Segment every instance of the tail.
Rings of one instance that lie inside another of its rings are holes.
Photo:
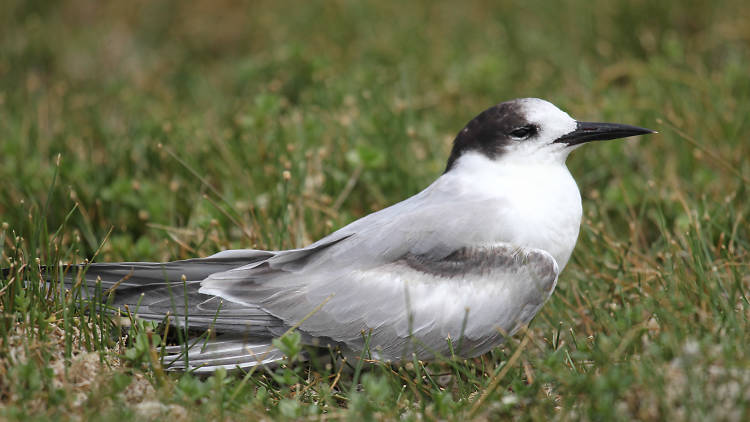
[[[230,250],[204,258],[161,263],[143,262],[99,263],[67,267],[61,283],[68,289],[77,290],[79,286],[81,294],[90,299],[95,297],[96,290],[101,289],[101,297],[115,308],[126,309],[138,318],[154,321],[165,321],[170,324],[194,330],[208,330],[220,335],[216,339],[190,339],[186,344],[167,347],[164,361],[170,370],[190,370],[198,372],[210,372],[220,369],[247,368],[258,365],[264,365],[283,359],[283,354],[270,344],[272,339],[281,335],[289,328],[280,320],[256,306],[250,306],[226,301],[216,296],[199,293],[200,283],[211,274],[262,261],[274,256],[274,252],[251,250]],[[52,279],[52,271],[47,271],[48,280]]]
[[[193,340],[187,345],[168,346],[165,350],[164,362],[169,370],[190,371],[197,373],[210,373],[222,368],[229,370],[246,369],[261,365],[272,365],[284,358],[283,353],[270,344],[270,339],[244,339],[233,336],[226,336],[211,340]]]

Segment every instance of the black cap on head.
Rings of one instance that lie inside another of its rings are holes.
[[[458,158],[467,152],[474,151],[493,158],[503,154],[505,147],[515,140],[527,138],[536,134],[539,129],[525,119],[522,105],[515,100],[498,104],[485,110],[469,122],[458,134],[453,143],[453,147],[445,171],[450,171]]]

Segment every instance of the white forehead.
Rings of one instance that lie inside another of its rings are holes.
[[[528,122],[538,125],[541,137],[549,139],[555,139],[576,129],[577,125],[576,121],[567,114],[548,101],[536,98],[526,98],[517,100],[520,106],[522,111]]]

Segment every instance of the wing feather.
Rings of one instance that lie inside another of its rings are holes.
[[[489,246],[462,247],[439,259],[429,252],[424,254],[405,253],[398,259],[371,268],[343,267],[316,271],[308,266],[303,273],[275,273],[236,279],[227,277],[210,284],[210,293],[245,304],[253,303],[290,325],[299,325],[299,329],[312,338],[326,338],[345,344],[352,350],[362,350],[367,335],[376,355],[383,359],[398,360],[407,354],[416,353],[419,358],[429,358],[437,354],[447,354],[449,349],[446,339],[451,338],[465,346],[457,353],[466,356],[478,355],[501,343],[504,337],[530,321],[554,289],[559,269],[554,259],[549,253],[536,249],[516,247],[507,243]],[[330,251],[319,249],[315,253],[328,255]]]
[[[178,325],[184,324],[184,317],[187,312],[189,328],[202,329],[212,327],[215,331],[257,335],[272,336],[287,329],[282,321],[262,310],[256,305],[242,305],[216,297],[199,293],[200,282],[209,275],[245,265],[256,265],[274,256],[276,252],[253,250],[232,250],[219,253],[208,257],[162,263],[150,262],[96,263],[69,267],[63,280],[66,287],[71,288],[79,282],[78,270],[85,271],[80,280],[84,297],[94,297],[96,283],[101,281],[101,288],[105,298],[112,298],[112,306],[123,309],[127,305],[129,310],[144,319],[162,321],[169,312],[172,322]]]

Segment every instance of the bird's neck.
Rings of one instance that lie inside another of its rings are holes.
[[[568,261],[577,240],[582,212],[580,193],[575,182],[564,163],[555,160],[536,162],[514,163],[494,161],[476,153],[454,169],[452,184],[468,198],[487,199],[492,205],[492,210],[484,216],[487,230],[480,234],[488,242],[508,242],[520,246],[538,248],[553,254],[561,270]]]

